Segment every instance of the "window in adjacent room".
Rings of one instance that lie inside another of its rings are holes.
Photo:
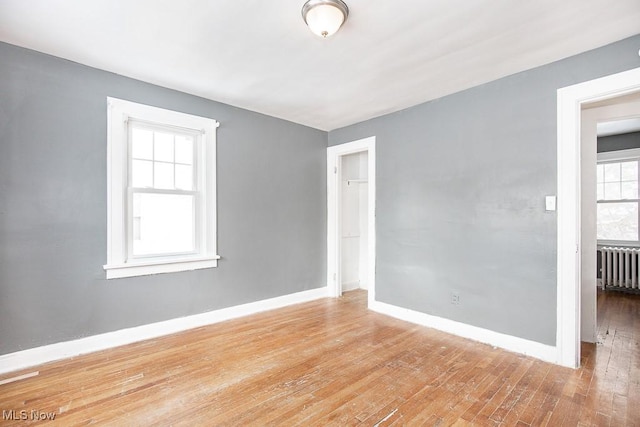
[[[219,258],[216,249],[216,208],[215,175],[216,131],[218,124],[215,120],[167,110],[108,97],[108,244],[107,279],[215,267]]]
[[[614,244],[637,244],[640,240],[640,215],[638,191],[639,187],[639,157],[624,157],[622,152],[615,153],[611,152],[598,154],[599,160],[597,166],[597,235],[598,243],[607,245]],[[613,161],[604,159],[619,157]],[[628,150],[636,153],[636,150]]]

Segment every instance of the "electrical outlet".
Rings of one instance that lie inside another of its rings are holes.
[[[451,304],[455,305],[459,305],[460,303],[460,296],[458,292],[452,292],[451,295]]]

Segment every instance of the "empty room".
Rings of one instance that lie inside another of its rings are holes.
[[[190,0],[0,0],[0,425],[369,426],[640,426],[640,4],[639,0],[489,1],[276,0],[272,1]]]

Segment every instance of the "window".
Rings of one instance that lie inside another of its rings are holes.
[[[626,150],[617,152],[603,153],[598,154],[597,175],[597,238],[600,244],[638,244],[640,240],[640,215],[638,191],[640,155],[636,150]]]
[[[108,279],[216,267],[219,257],[216,250],[216,214],[215,173],[216,129],[218,124],[215,120],[162,109],[108,97],[108,253],[105,268]]]

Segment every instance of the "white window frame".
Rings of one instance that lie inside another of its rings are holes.
[[[107,240],[107,264],[103,265],[107,279],[121,278],[216,267],[220,257],[217,253],[216,186],[216,130],[219,124],[216,120],[168,110],[114,98],[108,96],[107,101],[108,134],[107,139],[107,201],[108,209]],[[128,120],[144,122],[161,127],[175,127],[195,134],[195,151],[198,157],[195,181],[197,185],[198,201],[196,211],[196,251],[190,253],[145,257],[135,257],[128,254],[132,239],[133,228],[131,223],[132,195],[133,191],[129,184],[130,157],[129,130]]]
[[[600,164],[611,162],[638,161],[639,173],[639,183],[640,181],[640,149],[636,148],[637,149],[631,149],[614,151],[597,153],[597,163]],[[597,244],[599,247],[610,246],[640,247],[640,240],[633,241],[615,240],[610,240],[598,239]],[[639,204],[639,214],[638,223],[640,227],[640,199],[621,199],[619,200],[605,201],[597,200],[597,203],[610,203],[635,202]]]

